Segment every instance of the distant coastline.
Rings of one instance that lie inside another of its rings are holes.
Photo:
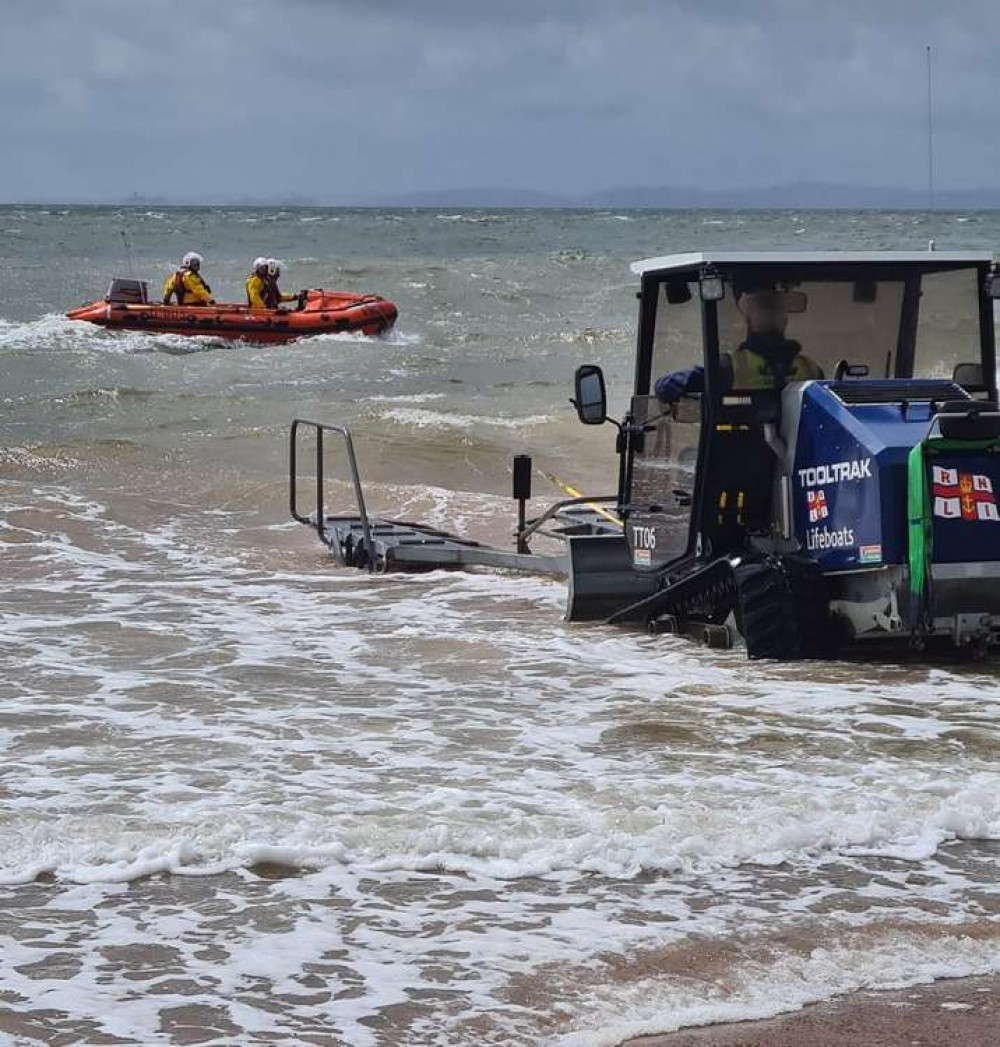
[[[710,190],[687,186],[621,186],[587,194],[562,196],[531,191],[492,189],[456,189],[425,191],[387,197],[376,206],[457,207],[499,207],[563,209],[692,210],[929,210],[926,190],[919,189],[816,183],[790,183],[774,186]],[[1000,188],[977,188],[964,190],[936,190],[934,210],[1000,210]]]
[[[873,186],[799,182],[773,186],[708,190],[689,186],[621,186],[584,194],[559,194],[533,190],[487,187],[462,187],[328,199],[320,199],[297,194],[231,198],[208,196],[194,201],[156,195],[133,194],[124,198],[4,201],[3,206],[36,206],[233,207],[344,208],[396,209],[423,208],[467,209],[624,210],[695,210],[718,211],[740,210],[881,211],[991,211],[1000,209],[1000,188],[936,189],[933,209],[929,207],[926,190]]]

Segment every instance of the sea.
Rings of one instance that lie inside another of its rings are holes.
[[[563,582],[491,570],[371,575],[337,568],[328,549],[289,515],[288,438],[295,417],[351,427],[370,509],[509,545],[515,519],[508,478],[513,454],[533,455],[535,508],[562,496],[564,484],[596,494],[615,489],[612,427],[582,429],[568,401],[578,364],[602,364],[615,412],[628,401],[636,323],[634,259],[704,249],[994,249],[1000,246],[1000,213],[496,211],[0,206],[0,1044],[612,1047],[635,1035],[780,1013],[861,988],[897,987],[1000,969],[1000,672],[988,663],[896,661],[777,664],[645,632],[563,622]],[[146,277],[154,294],[186,250],[198,250],[217,298],[239,300],[254,256],[280,258],[283,285],[381,293],[399,305],[398,326],[382,337],[326,335],[277,346],[107,331],[64,318],[65,310],[103,295],[112,276]],[[347,466],[332,442],[327,449],[327,511],[353,509]],[[310,455],[302,454],[299,497],[311,497]]]

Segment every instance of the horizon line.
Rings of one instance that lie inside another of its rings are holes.
[[[997,202],[978,203],[971,201],[964,205],[943,201],[931,207],[914,203],[901,203],[897,206],[869,203],[825,205],[816,203],[787,204],[753,203],[712,204],[708,203],[674,204],[597,203],[492,203],[450,202],[410,203],[398,201],[354,203],[295,202],[281,199],[246,201],[225,200],[199,201],[113,199],[107,200],[76,200],[70,199],[0,200],[0,207],[149,208],[180,209],[210,209],[214,208],[259,209],[374,211],[385,210],[416,211],[437,211],[445,207],[458,211],[569,211],[592,212],[621,211],[644,212],[737,212],[750,211],[773,212],[883,212],[945,213],[963,211],[1000,212],[1000,189],[994,191]],[[939,199],[943,195],[939,189],[936,194]]]

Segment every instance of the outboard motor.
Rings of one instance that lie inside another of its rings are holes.
[[[107,303],[129,305],[148,304],[148,282],[130,278],[113,278],[104,299]]]

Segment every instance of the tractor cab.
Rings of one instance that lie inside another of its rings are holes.
[[[644,621],[655,630],[710,630],[717,639],[743,635],[752,656],[794,657],[823,651],[833,639],[947,635],[957,643],[993,643],[1000,632],[1000,524],[994,492],[1000,492],[1000,441],[993,317],[992,255],[928,252],[711,253],[674,255],[637,262],[631,268],[641,278],[637,354],[631,406],[619,427],[619,505],[625,554],[598,553],[585,537],[572,542],[569,617]],[[577,371],[577,409],[586,424],[606,421],[603,374],[590,364]],[[926,511],[918,524],[913,517],[915,499]]]

